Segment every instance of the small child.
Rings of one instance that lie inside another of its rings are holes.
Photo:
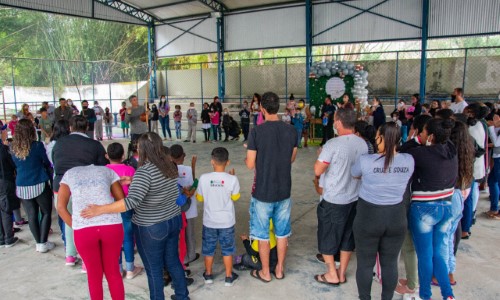
[[[197,159],[197,156],[193,156],[191,160],[191,167],[183,165],[186,155],[182,146],[177,144],[170,146],[170,154],[174,163],[176,164],[179,172],[178,183],[189,196],[192,197],[196,188],[198,181],[194,180],[195,176],[195,167]],[[188,264],[197,260],[200,256],[200,254],[195,252],[196,247],[195,230],[194,232],[195,223],[195,219],[198,215],[196,200],[193,197],[189,208],[185,213],[187,224],[185,232],[185,238],[187,251],[185,259],[182,263],[184,264]]]
[[[250,112],[248,108],[248,101],[245,100],[243,103],[243,107],[242,110],[240,110],[239,114],[240,118],[241,126],[243,133],[244,137],[244,141],[242,142],[246,142],[248,137],[250,124]]]
[[[211,125],[211,128],[213,132],[213,142],[217,142],[217,137],[218,129],[220,125],[220,116],[219,111],[211,109],[213,110],[209,113]]]
[[[123,248],[122,248],[125,255],[126,265],[126,278],[130,280],[142,273],[143,269],[142,267],[134,266],[134,234],[132,228],[132,218],[134,211],[131,210],[121,213],[121,215],[124,231]],[[106,157],[111,163],[105,166],[112,170],[120,177],[133,177],[135,173],[135,169],[122,163],[124,156],[124,147],[119,143],[111,143],[107,148],[107,152]],[[129,185],[122,185],[122,187],[125,197],[128,195]],[[122,261],[122,257],[120,254],[119,265],[120,274],[123,272]]]
[[[297,110],[293,118],[293,125],[297,132],[298,142],[298,148],[302,148],[301,139],[302,141],[302,134],[304,126],[304,117],[299,110]]]
[[[14,136],[15,134],[15,127],[16,127],[18,122],[18,118],[17,115],[13,115],[11,116],[11,120],[8,124],[8,127],[11,132],[11,136]]]
[[[191,142],[196,143],[196,127],[198,118],[198,114],[196,109],[195,108],[195,104],[191,101],[190,106],[190,107],[187,112],[188,124],[188,130],[187,139],[183,142]]]
[[[250,269],[253,270],[262,270],[262,265],[259,254],[258,240],[249,241],[248,235],[244,234],[240,236],[243,243],[246,253],[240,257],[236,257],[237,263],[233,267],[237,270],[242,271]],[[277,247],[277,242],[273,226],[272,219],[270,219],[269,236],[269,240],[270,254],[269,259],[270,269],[273,270],[275,269],[278,262]]]
[[[49,143],[48,139],[51,137],[52,133],[52,122],[48,117],[48,113],[46,108],[42,107],[40,110],[41,117],[39,121],[39,125],[41,132],[41,141],[47,144]]]
[[[177,140],[181,140],[181,121],[182,117],[181,106],[179,105],[175,105],[175,110],[173,114],[174,121],[175,125],[176,136]]]
[[[127,111],[126,102],[122,102],[122,107],[119,112],[120,115],[120,119],[121,123],[120,123],[123,133],[123,138],[125,138],[129,136],[129,125],[126,121],[125,123],[125,116]]]
[[[105,110],[103,118],[104,122],[105,129],[108,140],[112,140],[112,133],[113,119],[113,115],[110,111],[108,107],[106,107]]]
[[[103,299],[103,274],[106,277],[112,299],[125,299],[125,293],[122,275],[119,271],[119,259],[124,236],[124,231],[120,214],[116,213],[104,214],[85,220],[81,215],[82,211],[91,205],[103,205],[110,204],[117,200],[124,199],[124,194],[120,182],[120,177],[113,171],[103,166],[88,165],[88,166],[75,167],[67,171],[61,181],[58,196],[57,211],[66,224],[74,229],[74,243],[84,262],[86,267],[90,299]],[[71,194],[72,201],[72,214],[68,210],[68,205]]]
[[[396,110],[395,112],[391,113],[391,117],[393,122],[395,122],[398,128],[401,128],[402,124],[402,123],[399,119],[399,114]]]
[[[206,143],[210,141],[210,133],[211,125],[210,114],[209,105],[208,103],[204,103],[203,105],[203,109],[201,114],[202,124],[202,128],[204,135],[205,141]]]
[[[291,124],[291,119],[290,110],[287,108],[282,116],[282,121],[288,124]]]
[[[235,213],[233,201],[237,201],[240,197],[240,187],[238,179],[234,174],[234,168],[230,174],[225,172],[225,168],[230,164],[228,149],[221,147],[216,147],[211,154],[211,163],[215,172],[204,174],[200,177],[196,196],[197,200],[204,202],[203,228],[202,237],[202,252],[205,257],[205,271],[203,275],[206,284],[213,284],[213,277],[212,269],[217,242],[219,242],[225,267],[225,286],[232,286],[239,276],[232,271],[232,256],[236,250],[234,234],[235,234]]]

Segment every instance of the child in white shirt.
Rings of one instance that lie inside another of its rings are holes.
[[[213,278],[212,269],[217,242],[219,242],[221,249],[226,272],[225,286],[232,286],[239,276],[232,272],[232,256],[236,250],[235,239],[235,231],[234,227],[235,223],[235,213],[233,201],[237,201],[240,197],[240,188],[238,179],[234,174],[234,169],[230,174],[225,172],[225,168],[229,165],[229,155],[228,150],[222,147],[213,149],[211,163],[215,172],[204,174],[200,177],[196,196],[197,200],[204,202],[203,228],[202,239],[202,253],[205,258],[205,271],[203,274],[206,284],[213,283]]]

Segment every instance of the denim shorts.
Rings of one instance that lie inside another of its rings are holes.
[[[278,202],[262,202],[252,197],[250,205],[250,235],[252,239],[265,241],[269,241],[269,231],[270,219],[272,219],[274,227],[274,233],[277,238],[285,238],[291,236],[291,208],[292,204],[290,199],[286,199]]]
[[[235,231],[234,226],[227,228],[222,229],[216,228],[210,228],[203,225],[202,234],[202,256],[214,256],[217,244],[218,241],[221,248],[222,256],[229,256],[233,255],[236,251],[235,236]]]

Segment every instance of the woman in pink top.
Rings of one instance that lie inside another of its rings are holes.
[[[132,226],[132,221],[131,221],[134,211],[132,210],[121,213],[124,232],[123,247],[123,251],[125,255],[126,265],[126,279],[132,279],[143,272],[143,267],[134,266],[134,238]],[[107,167],[112,170],[121,178],[126,177],[129,179],[133,177],[135,173],[135,169],[133,167],[123,164],[124,150],[123,146],[119,143],[112,143],[107,148],[107,153],[106,155],[110,162]],[[122,184],[122,187],[125,197],[128,195],[129,188],[129,184]],[[120,255],[119,263],[120,267],[120,270],[123,270],[122,263],[122,255]]]
[[[218,111],[216,110],[212,110],[209,114],[211,120],[211,124],[213,135],[213,142],[215,143],[217,140],[217,135],[218,129],[220,125],[220,115]]]

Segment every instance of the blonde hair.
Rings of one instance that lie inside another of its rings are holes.
[[[36,133],[35,129],[31,120],[27,119],[21,119],[16,126],[15,133],[16,133],[13,137],[11,148],[12,153],[18,158],[22,160],[26,159],[31,149],[31,145],[36,139]]]

